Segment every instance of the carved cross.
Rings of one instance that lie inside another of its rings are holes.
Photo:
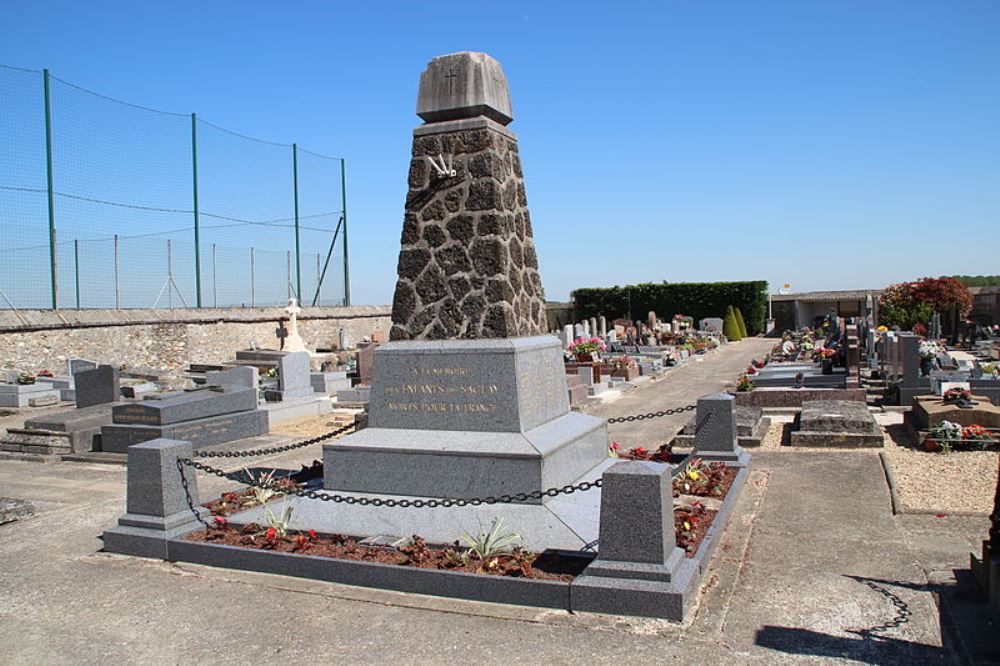
[[[454,73],[453,69],[449,68],[448,72],[445,76],[448,82],[449,93],[453,93],[454,84],[454,80],[458,76]]]

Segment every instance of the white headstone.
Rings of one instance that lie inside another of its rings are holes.
[[[606,336],[608,332],[607,329],[607,320],[603,315],[599,317],[599,334],[602,338]]]
[[[346,328],[341,327],[339,331],[338,344],[338,349],[342,350],[346,350],[351,349],[352,345],[349,334]]]
[[[285,310],[289,316],[288,332],[284,346],[284,351],[294,352],[307,351],[305,344],[298,331],[297,316],[301,311],[296,298],[291,298]]]
[[[567,349],[574,339],[574,329],[572,325],[567,324],[563,328],[562,332],[561,337],[563,344],[563,348]]]

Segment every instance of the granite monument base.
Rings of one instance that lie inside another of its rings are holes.
[[[204,418],[164,425],[122,424],[110,424],[102,427],[101,443],[102,451],[116,453],[127,453],[130,445],[161,438],[186,441],[191,443],[196,449],[237,439],[241,439],[266,434],[269,426],[268,413],[263,410],[254,410]]]
[[[797,419],[798,430],[791,432],[791,445],[801,447],[830,447],[839,448],[884,447],[884,434],[864,404],[848,401],[813,401],[803,403],[802,409]]]

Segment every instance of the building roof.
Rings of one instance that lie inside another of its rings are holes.
[[[882,289],[872,289],[870,290],[821,291],[806,292],[783,294],[773,294],[771,298],[775,301],[827,302],[840,301],[865,300],[870,294],[874,300],[882,293]]]

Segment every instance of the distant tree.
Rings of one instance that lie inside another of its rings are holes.
[[[738,341],[742,339],[742,337],[733,306],[731,305],[727,307],[724,322],[723,333],[729,341]]]
[[[967,316],[972,307],[972,298],[965,284],[951,277],[931,278],[927,277],[913,282],[908,282],[891,285],[884,290],[880,298],[880,323],[890,327],[897,326],[901,329],[908,330],[919,324],[928,325],[934,313],[944,313],[954,308],[961,319]]]
[[[738,306],[734,310],[735,317],[739,328],[741,338],[747,337],[747,328],[740,309]]]
[[[1000,275],[969,276],[967,275],[957,275],[952,277],[967,286],[973,287],[996,286],[1000,286]]]

